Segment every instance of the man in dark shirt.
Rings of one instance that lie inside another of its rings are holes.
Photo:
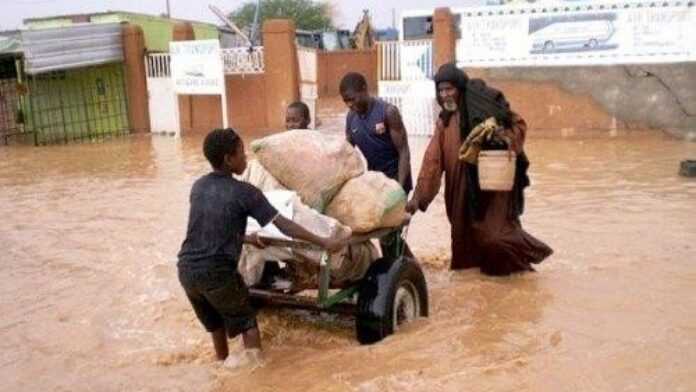
[[[412,189],[412,182],[410,158],[410,151],[407,134],[399,111],[397,107],[369,94],[365,77],[361,73],[349,72],[342,78],[339,88],[343,101],[349,109],[346,119],[345,135],[348,142],[360,149],[367,162],[368,170],[381,172],[391,179],[398,181],[407,195]],[[383,251],[392,245],[394,238],[392,234],[380,240]],[[414,257],[407,244],[404,253],[410,257]]]
[[[407,134],[398,108],[378,98],[370,96],[367,87],[367,83],[363,75],[359,73],[351,72],[342,77],[339,88],[342,99],[349,109],[346,119],[346,126],[345,130],[346,140],[352,145],[358,147],[366,159],[369,170],[382,172],[388,177],[399,182],[408,196],[412,188],[410,156]]]
[[[255,236],[245,237],[247,218],[252,217],[263,226],[272,223],[287,236],[316,244],[330,251],[336,251],[345,246],[347,238],[327,238],[319,237],[280,215],[259,189],[250,184],[233,179],[232,174],[241,174],[247,167],[244,144],[233,129],[215,129],[207,135],[204,142],[203,151],[214,171],[197,180],[191,189],[189,219],[187,233],[178,256],[179,279],[197,316],[207,331],[211,333],[218,360],[224,360],[229,354],[227,339],[242,334],[246,349],[260,350],[261,344],[254,310],[249,303],[248,290],[237,270],[242,244],[246,241],[261,247],[265,245]]]

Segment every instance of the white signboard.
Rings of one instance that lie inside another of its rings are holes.
[[[460,66],[508,66],[593,65],[680,62],[696,61],[696,7],[690,1],[644,2],[621,2],[545,3],[537,5],[465,8],[456,10],[461,16],[461,37],[457,45],[457,61]]]
[[[171,68],[171,73],[174,84],[174,89],[177,94],[198,95],[218,95],[224,93],[224,76],[219,40],[198,40],[196,41],[188,41],[170,42]]]

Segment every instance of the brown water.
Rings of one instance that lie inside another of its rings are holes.
[[[178,140],[166,137],[139,136],[86,145],[0,148],[0,315],[0,390],[15,391],[191,391],[195,390],[420,391],[696,391],[696,181],[676,176],[679,160],[696,157],[696,145],[670,140],[652,132],[617,136],[557,138],[533,134],[528,142],[533,185],[528,192],[524,227],[554,247],[556,254],[539,266],[539,273],[507,278],[486,278],[476,271],[448,272],[449,234],[440,197],[426,215],[417,215],[408,236],[416,254],[426,263],[431,299],[431,317],[417,322],[379,344],[367,347],[356,344],[350,320],[304,313],[264,312],[260,318],[267,356],[265,367],[232,372],[215,365],[209,341],[184,297],[175,274],[175,256],[184,233],[190,184],[208,169],[200,153],[200,137]],[[415,165],[420,159],[426,140],[411,139]]]

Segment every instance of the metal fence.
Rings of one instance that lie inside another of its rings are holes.
[[[379,69],[379,96],[386,101],[391,103],[399,108],[408,134],[414,136],[429,136],[433,134],[435,120],[439,109],[434,98],[434,88],[432,84],[433,70],[433,45],[432,40],[413,40],[411,41],[387,41],[378,43]]]
[[[25,115],[28,128],[34,132],[35,144],[53,144],[92,140],[129,133],[129,126],[123,63],[118,63],[64,71],[58,71],[28,76],[28,86],[27,109]]]
[[[400,53],[401,43],[397,41],[386,41],[378,43],[379,80],[390,81],[401,80]]]
[[[5,59],[0,59],[0,138],[4,144],[8,144],[8,139],[24,132],[23,121],[23,113],[20,106],[20,96],[19,92],[20,88],[17,77],[15,62],[14,58],[9,58]]]
[[[409,136],[432,136],[435,129],[435,122],[439,113],[439,107],[434,99],[425,97],[408,97],[386,96],[381,98],[385,101],[392,104],[398,108],[402,116],[404,126]]]
[[[378,43],[379,80],[387,81],[408,80],[416,80],[431,79],[433,75],[433,45],[432,40],[413,40],[411,41],[384,41]]]
[[[167,78],[171,76],[171,66],[170,55],[167,53],[155,53],[145,56],[146,71],[147,78]]]
[[[264,63],[264,52],[263,47],[255,47],[253,48],[230,48],[221,50],[221,55],[225,74],[256,74],[263,73],[265,68]],[[169,53],[155,53],[149,54],[145,57],[147,77],[151,78],[162,78],[171,76],[171,58]]]
[[[235,48],[223,49],[222,52],[223,65],[225,74],[254,74],[263,73],[265,68],[264,63],[264,52],[263,47],[256,47],[252,48]]]

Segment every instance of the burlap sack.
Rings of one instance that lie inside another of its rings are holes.
[[[238,176],[239,180],[247,182],[255,186],[264,192],[276,190],[285,190],[285,188],[255,159],[248,161],[247,168],[242,175]]]
[[[325,210],[325,214],[334,218],[351,228],[355,233],[363,233],[382,228],[399,226],[405,219],[406,194],[400,184],[381,173],[370,171],[358,177],[349,180],[340,190]]]
[[[365,167],[359,151],[346,142],[342,136],[324,134],[316,131],[306,130],[292,130],[257,140],[251,143],[251,149],[263,167],[285,187],[297,192],[305,204],[322,213],[328,204],[345,182],[364,173]]]

